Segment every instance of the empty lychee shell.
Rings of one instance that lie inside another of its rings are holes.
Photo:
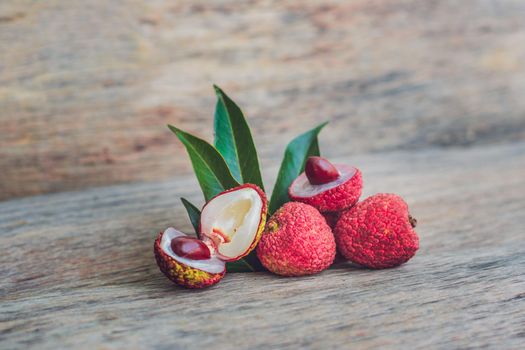
[[[160,233],[154,244],[154,251],[157,263],[160,269],[170,280],[179,285],[188,288],[202,288],[210,286],[219,282],[225,274],[225,262],[218,258],[212,247],[206,243],[190,237],[179,231],[171,227]],[[178,240],[183,243],[178,245],[172,244]],[[201,243],[193,244],[192,239]]]
[[[250,253],[256,246],[261,236],[266,221],[267,207],[267,201],[265,193],[257,186],[250,184],[246,184],[221,193],[210,200],[203,208],[201,214],[199,231],[201,239],[211,243],[214,247],[219,258],[225,261],[234,261],[240,259]]]
[[[353,206],[358,200],[361,194],[362,188],[362,179],[361,172],[356,167],[339,164],[332,165],[338,170],[339,176],[334,180],[324,183],[318,184],[314,184],[309,179],[305,171],[293,182],[289,188],[289,196],[291,200],[305,203],[313,206],[321,212],[339,212]],[[324,176],[328,179],[333,177]]]

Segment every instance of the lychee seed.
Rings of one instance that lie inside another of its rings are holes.
[[[305,167],[305,173],[309,181],[313,185],[320,185],[328,183],[337,180],[340,176],[340,174],[336,167],[326,159],[319,157],[312,156],[308,158]]]
[[[196,260],[201,260],[210,259],[211,255],[209,247],[202,241],[196,238],[180,236],[181,237],[175,237],[171,242],[171,248],[175,254],[181,257]]]

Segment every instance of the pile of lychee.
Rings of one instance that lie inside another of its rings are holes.
[[[260,262],[269,271],[282,276],[300,276],[318,273],[328,268],[333,263],[338,250],[343,258],[361,266],[372,269],[390,268],[403,264],[414,256],[419,246],[419,239],[414,229],[416,222],[409,214],[407,205],[402,198],[394,194],[376,194],[358,203],[362,190],[362,173],[353,166],[333,164],[321,157],[309,157],[306,163],[304,172],[289,186],[289,196],[291,200],[275,212],[266,223],[267,201],[265,193],[255,185],[246,184],[221,193],[206,203],[201,212],[198,238],[193,238],[171,227],[160,233],[154,244],[156,260],[162,272],[176,284],[189,288],[203,288],[217,283],[225,276],[227,262],[241,259],[255,249]]]

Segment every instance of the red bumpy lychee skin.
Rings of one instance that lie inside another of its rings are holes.
[[[419,247],[419,241],[417,233],[413,229],[417,222],[409,214],[408,207],[402,198],[394,194],[376,194],[357,204],[347,211],[343,213],[338,221],[334,231],[338,249],[346,259],[363,266],[374,269],[390,268],[403,264],[413,257]]]
[[[314,207],[323,213],[328,212],[340,212],[353,206],[358,201],[362,191],[362,176],[360,170],[354,167],[345,165],[332,165],[328,160],[318,157],[310,157],[307,162],[308,169],[308,173],[304,172],[289,186],[289,196],[292,201],[296,201],[308,204]],[[333,169],[338,170],[338,176],[335,178]]]
[[[298,276],[314,274],[323,271],[331,265],[335,257],[335,241],[330,228],[321,214],[313,207],[306,204],[295,202],[288,202],[271,217],[267,224],[257,248],[257,254],[264,267],[274,273],[285,276]]]

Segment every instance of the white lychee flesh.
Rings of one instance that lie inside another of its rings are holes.
[[[220,256],[227,259],[235,259],[244,254],[252,245],[257,235],[262,218],[264,202],[259,193],[251,187],[247,187],[225,193],[216,197],[206,204],[201,213],[200,230],[201,234],[213,241]]]
[[[171,247],[171,242],[174,238],[187,235],[171,227],[165,230],[160,245],[162,250],[168,255],[180,263],[190,267],[204,271],[210,273],[222,273],[225,269],[225,262],[218,258],[213,249],[209,246],[211,255],[210,259],[200,260],[194,260],[178,256],[178,255],[174,253]]]
[[[345,183],[352,178],[355,174],[357,170],[351,166],[338,164],[334,164],[340,174],[339,178],[331,182],[325,184],[315,185],[311,184],[308,179],[304,171],[292,184],[290,190],[293,194],[297,197],[309,198],[329,190],[337,187]]]

